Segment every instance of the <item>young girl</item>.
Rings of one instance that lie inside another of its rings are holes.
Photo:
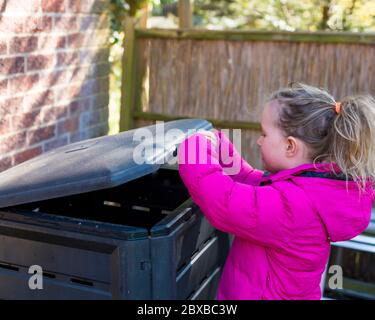
[[[369,223],[374,196],[373,179],[375,172],[375,101],[369,96],[348,97],[338,102],[324,90],[303,84],[298,84],[276,91],[265,105],[261,120],[262,136],[257,140],[266,172],[252,168],[238,153],[225,135],[221,131],[196,133],[187,138],[180,146],[178,154],[180,174],[194,201],[201,209],[211,224],[220,230],[235,235],[221,278],[217,298],[221,299],[321,299],[320,281],[330,254],[330,242],[349,240],[364,231]],[[220,155],[219,148],[229,148],[233,161],[239,160],[241,170],[235,175],[227,175],[225,161]],[[209,161],[199,162],[201,154],[208,155]]]

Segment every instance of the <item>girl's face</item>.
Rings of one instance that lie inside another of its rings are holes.
[[[273,100],[266,104],[263,111],[261,120],[262,134],[257,141],[260,148],[264,169],[270,172],[277,172],[286,169],[295,167],[301,164],[308,163],[309,161],[307,155],[307,149],[304,143],[300,140],[293,137],[286,137],[277,125],[278,113],[280,106],[276,100]]]

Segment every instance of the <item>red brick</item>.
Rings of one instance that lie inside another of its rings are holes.
[[[79,117],[73,117],[58,123],[58,135],[65,134],[63,133],[72,132],[70,133],[77,131],[79,128]]]
[[[13,116],[12,121],[12,127],[15,131],[27,129],[27,128],[41,124],[40,123],[40,111],[32,111]]]
[[[46,90],[48,91],[39,92],[34,94],[30,94],[26,96],[25,97],[25,111],[30,111],[33,109],[38,109],[44,106],[53,104],[54,102],[54,94],[53,90]]]
[[[82,128],[86,129],[89,125],[91,114],[90,112],[85,112],[80,114],[80,124]]]
[[[0,100],[0,118],[5,116],[9,114],[16,114],[20,112],[22,112],[23,104],[23,98],[21,97],[11,97],[13,98],[3,99],[5,100]]]
[[[54,18],[54,29],[60,31],[71,31],[69,32],[75,31],[78,29],[78,25],[77,18],[75,17],[58,16]]]
[[[42,79],[46,86],[50,87],[64,84],[68,82],[68,75],[69,75],[68,71],[52,71],[52,72],[44,74],[43,73]]]
[[[6,79],[4,80],[0,80],[0,96],[6,96],[8,92],[8,80]]]
[[[6,0],[0,0],[0,12],[4,12],[5,10],[6,4]]]
[[[54,12],[58,13],[65,12],[65,5],[64,1],[60,0],[42,0],[41,3],[42,11],[51,13]]]
[[[43,50],[54,49],[61,49],[66,47],[66,37],[64,36],[53,36],[49,35],[47,36],[40,36],[39,39],[39,49]]]
[[[84,31],[86,31],[90,29],[95,29],[99,21],[99,19],[97,15],[86,15],[88,16],[83,16],[79,21],[79,30]]]
[[[95,55],[94,51],[86,50],[81,50],[80,55],[80,63],[82,64],[91,63],[89,62],[94,60]]]
[[[68,113],[68,107],[66,106],[56,106],[51,108],[45,109],[43,111],[43,120],[42,118],[43,123],[47,123],[59,120],[59,119],[67,117]]]
[[[100,124],[102,118],[101,114],[102,115],[101,111],[97,110],[90,112],[89,122],[89,126],[94,126]]]
[[[109,61],[109,51],[108,47],[103,49],[97,50],[82,50],[80,56],[80,62],[83,63],[104,63]]]
[[[98,78],[96,81],[96,93],[105,93],[109,91],[109,77],[104,77],[102,78]]]
[[[84,140],[89,138],[88,135],[89,134],[85,131],[81,131],[83,132],[75,132],[70,134],[70,143],[72,143]]]
[[[46,69],[50,68],[54,66],[54,63],[55,55],[49,54],[51,55],[45,55],[41,54],[39,55],[34,55],[27,57],[27,69],[28,71],[33,70],[39,70]]]
[[[0,74],[10,74],[23,73],[25,68],[25,62],[23,57],[15,57],[13,58],[6,58],[0,59]]]
[[[81,64],[86,63],[93,63],[95,59],[96,53],[98,53],[94,50],[82,50],[80,53],[80,62]]]
[[[80,101],[78,100],[74,101],[72,101],[68,106],[69,112],[69,116],[76,115],[80,114],[81,113],[80,106]]]
[[[1,16],[0,23],[0,30],[5,33],[19,33],[23,32],[24,28],[24,19],[22,18],[15,19],[14,17],[10,16]]]
[[[24,151],[18,153],[13,156],[14,165],[16,165],[30,159],[35,157],[41,154],[42,152],[42,147],[38,146],[38,147],[31,148]]]
[[[63,146],[68,144],[68,138],[65,136],[63,136],[45,143],[44,142],[43,148],[44,146],[44,151],[46,152],[52,149]]]
[[[78,85],[71,85],[65,87],[59,88],[55,90],[55,101],[68,100],[72,100],[78,97],[79,97],[80,91],[80,86]]]
[[[99,50],[98,51],[96,56],[97,60],[95,61],[100,62],[108,62],[109,60],[109,48],[104,48]]]
[[[108,107],[109,101],[109,93],[107,92],[108,93],[104,93],[97,95],[96,95],[91,99],[93,99],[92,104],[93,102],[93,108],[97,108]]]
[[[37,0],[18,1],[13,0],[14,1],[8,1],[6,2],[5,11],[7,13],[22,13],[37,12],[39,8],[39,1]]]
[[[39,77],[36,73],[35,75],[29,75],[21,76],[9,79],[9,88],[10,92],[24,92],[32,89],[33,87],[38,85]]]
[[[108,124],[100,124],[100,125],[89,128],[87,131],[88,138],[92,138],[102,136],[107,134],[108,132]]]
[[[57,66],[71,66],[78,63],[79,61],[79,56],[77,52],[64,52],[62,53],[58,53],[57,60]]]
[[[69,106],[69,115],[72,116],[81,114],[83,112],[89,111],[90,109],[91,98],[86,98],[86,99],[78,100],[72,102]]]
[[[85,44],[86,38],[84,33],[74,33],[76,34],[72,34],[67,37],[68,39],[68,48],[80,48],[84,46],[85,46]]]
[[[90,79],[82,84],[81,87],[80,95],[83,96],[90,96],[96,93],[97,93],[97,80],[95,79]]]
[[[29,131],[27,135],[28,144],[30,145],[35,144],[44,140],[47,140],[53,138],[55,135],[55,131],[56,127],[55,125],[51,125],[46,127],[35,129],[37,130]]]
[[[14,37],[11,39],[10,46],[10,53],[24,53],[31,52],[37,49],[38,45],[38,38],[33,36],[28,36],[30,37]]]
[[[107,123],[108,121],[109,114],[109,110],[108,106],[106,106],[103,108],[97,109],[100,110],[101,114],[101,121]]]
[[[90,78],[90,66],[78,66],[80,67],[70,70],[69,69],[68,78],[68,82],[72,83],[77,82],[78,82],[82,83],[84,81],[88,78]]]
[[[0,159],[0,172],[4,171],[8,169],[12,166],[12,158],[10,157],[7,157]]]
[[[90,69],[87,73],[88,76],[87,79],[92,78],[98,78],[97,74],[96,76],[97,69],[96,71],[96,66],[97,65],[93,64],[89,66],[89,70]]]
[[[109,62],[104,62],[106,63],[101,63],[93,65],[91,68],[92,68],[92,72],[91,72],[93,77],[101,77],[108,76],[110,73],[110,66]]]
[[[6,134],[10,133],[11,129],[11,122],[9,117],[1,117],[0,120],[0,135],[2,134]]]
[[[93,1],[87,0],[81,0],[80,3],[80,12],[83,13],[92,13],[92,9]]]
[[[0,54],[6,54],[7,52],[7,43],[5,39],[0,39]]]
[[[26,132],[23,132],[19,133],[13,134],[10,136],[4,137],[0,139],[0,154],[8,153],[8,152],[24,147],[24,146],[26,142]]]
[[[95,28],[96,32],[98,30],[109,29],[109,22],[108,15],[104,14],[100,15],[99,15],[92,14],[81,17],[79,23],[79,28],[81,31],[94,30]]]
[[[80,13],[81,8],[81,4],[82,0],[78,1],[79,0],[68,0],[67,3],[67,11],[74,13]]]
[[[25,18],[24,28],[24,32],[30,33],[43,32],[50,32],[52,29],[52,17],[42,16],[31,16]]]

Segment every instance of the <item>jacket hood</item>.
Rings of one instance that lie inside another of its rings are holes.
[[[361,194],[355,181],[346,181],[337,165],[333,164],[305,164],[295,168],[280,171],[276,173],[264,177],[264,179],[273,181],[290,179],[305,191],[307,196],[318,213],[325,227],[331,242],[348,240],[363,232],[369,224],[371,216],[372,206],[375,194],[373,180],[368,180],[365,191]],[[332,174],[332,167],[337,174]]]

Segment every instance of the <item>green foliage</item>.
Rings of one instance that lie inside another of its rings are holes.
[[[169,6],[178,2],[175,0],[153,0],[151,1],[150,1],[153,5],[152,15],[156,16],[160,16],[164,15],[164,9]]]
[[[112,33],[113,35],[111,40],[111,44],[117,43],[119,40],[119,33],[121,33],[123,29],[123,25],[126,15],[131,16],[136,16],[138,11],[145,3],[149,2],[149,0],[110,0],[110,16]]]
[[[375,31],[375,0],[251,0],[194,0],[194,24],[199,27],[245,29],[300,31],[315,31],[320,30],[343,31]],[[136,16],[139,9],[148,2],[153,4],[152,15],[162,15],[179,0],[111,0],[110,4],[111,12],[111,24],[114,35],[113,42],[119,41],[116,33],[121,32],[125,15]]]
[[[202,27],[207,26],[215,28],[253,29],[272,30],[303,31],[331,30],[332,31],[371,31],[375,30],[375,0],[306,0],[302,1],[298,0],[254,0],[250,1],[242,0],[194,0],[194,12],[196,19]]]

